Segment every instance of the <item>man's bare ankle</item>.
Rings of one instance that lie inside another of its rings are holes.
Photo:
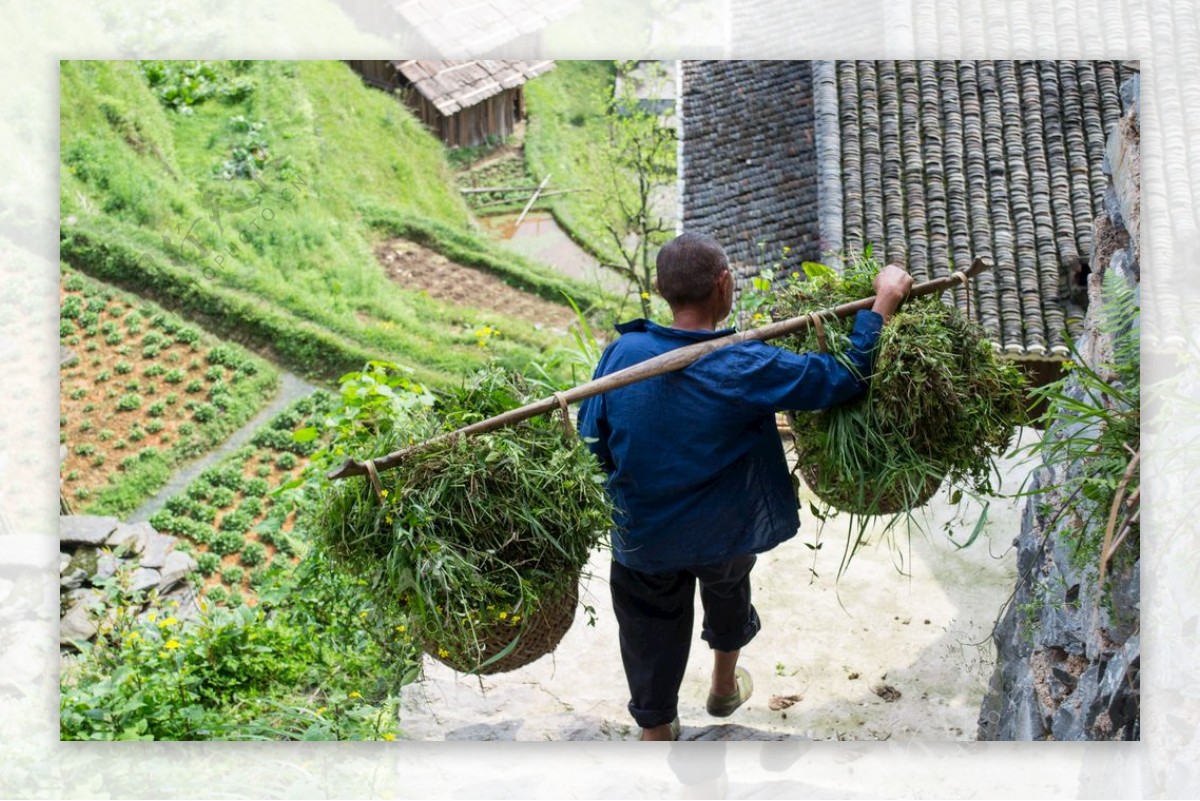
[[[658,726],[647,728],[643,728],[640,737],[640,741],[671,741],[673,738],[670,723]]]

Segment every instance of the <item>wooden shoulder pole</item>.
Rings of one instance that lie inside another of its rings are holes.
[[[713,351],[746,341],[775,339],[805,330],[812,323],[808,314],[753,329],[679,348],[559,393],[567,403],[575,403],[602,393],[684,368]],[[551,396],[391,453],[372,460],[377,471],[392,469],[413,453],[446,443],[456,438],[487,432],[550,412],[559,407],[557,396]],[[992,267],[992,260],[977,258],[968,270],[914,285],[908,297],[919,297],[947,290]],[[876,298],[872,296],[817,312],[822,317],[846,317],[872,306]],[[351,459],[329,473],[328,477],[335,480],[369,473],[365,461]]]

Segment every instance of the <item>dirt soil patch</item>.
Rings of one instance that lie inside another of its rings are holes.
[[[510,286],[497,276],[481,270],[461,265],[430,249],[406,240],[396,238],[385,241],[375,249],[376,257],[391,280],[408,290],[423,292],[434,299],[460,306],[493,311],[503,315],[529,321],[536,326],[565,330],[576,319],[571,309]]]

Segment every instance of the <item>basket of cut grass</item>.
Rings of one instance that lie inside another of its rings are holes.
[[[1022,416],[1024,379],[1018,368],[998,356],[982,328],[953,306],[934,295],[906,300],[880,335],[868,391],[855,401],[815,413],[799,412],[788,414],[798,456],[798,469],[813,493],[832,508],[860,515],[888,515],[907,511],[925,504],[946,480],[975,494],[990,494],[994,458],[1005,451]],[[772,316],[778,319],[807,314],[873,294],[872,282],[879,266],[869,256],[853,260],[841,274],[821,265],[807,264],[804,279],[788,281],[773,288]],[[815,327],[781,341],[779,345],[801,353],[825,349],[838,358],[847,351],[853,319],[825,321],[821,337]]]
[[[592,550],[606,539],[612,512],[595,458],[555,413],[468,438],[452,438],[416,451],[388,471],[326,485],[313,529],[320,543],[341,567],[369,581],[382,613],[394,616],[430,656],[462,672],[485,674],[513,670],[553,651],[574,620],[581,574]],[[520,406],[529,399],[529,389],[519,375],[491,366],[468,378],[461,388],[439,399],[433,407],[409,414],[403,423],[363,448],[363,455],[383,453],[399,445],[421,442]]]

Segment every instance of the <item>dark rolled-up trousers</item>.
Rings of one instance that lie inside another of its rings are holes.
[[[620,650],[631,697],[628,708],[638,725],[645,729],[669,723],[678,715],[678,695],[688,660],[694,622],[694,594],[698,582],[703,612],[702,637],[714,650],[736,651],[752,640],[762,626],[751,600],[750,572],[756,561],[755,555],[745,555],[712,565],[698,566],[665,573],[651,574],[639,572],[613,561],[610,570],[610,586],[614,610],[619,627]]]

